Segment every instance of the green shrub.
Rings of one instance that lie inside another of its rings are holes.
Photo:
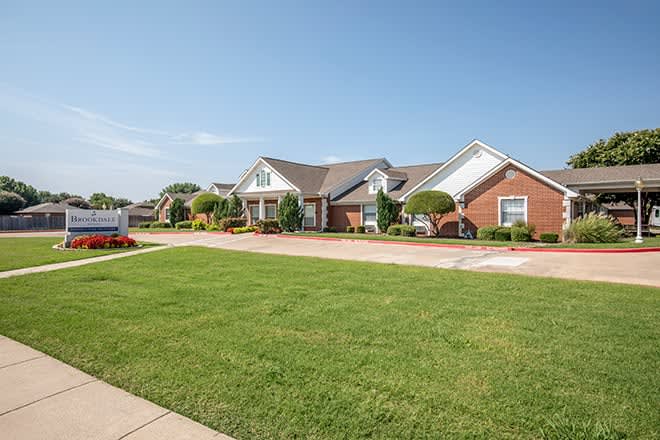
[[[387,235],[397,236],[416,237],[416,229],[414,226],[410,225],[395,224],[388,227],[387,231]]]
[[[152,224],[152,222],[141,222],[138,224],[138,228],[143,229],[150,228],[150,227]]]
[[[387,235],[396,236],[397,236],[401,235],[401,226],[404,226],[399,224],[395,224],[390,226],[389,226],[386,231]]]
[[[207,231],[219,231],[220,229],[218,225],[216,224],[208,224],[206,228]]]
[[[235,234],[247,233],[254,232],[255,232],[259,229],[255,226],[245,226],[241,227],[236,227],[232,228],[232,233]]]
[[[256,225],[260,233],[266,234],[279,233],[280,231],[280,226],[278,220],[274,219],[263,219],[258,221]]]
[[[355,232],[358,233],[365,233],[366,231],[365,227],[364,225],[360,225],[356,227]]]
[[[193,222],[188,220],[189,221],[180,221],[175,224],[175,228],[180,230],[181,229],[192,229],[193,226],[192,225]]]
[[[557,243],[559,236],[559,234],[555,233],[544,233],[540,234],[540,241],[544,243]]]
[[[496,239],[495,237],[495,233],[500,227],[501,226],[493,225],[488,225],[490,226],[485,226],[477,229],[477,239],[482,240],[492,241]]]
[[[223,198],[213,193],[202,193],[193,199],[191,204],[192,210],[192,215],[199,214],[205,214],[207,219],[210,219],[211,215],[214,211],[217,205],[223,201]]]
[[[185,220],[185,209],[184,200],[179,198],[175,198],[170,205],[169,216],[168,220],[171,225],[175,225],[179,222]]]
[[[355,231],[355,227],[353,226],[347,226],[346,228],[346,232],[349,233],[354,233]]]
[[[384,231],[392,224],[396,222],[400,212],[400,206],[392,198],[385,194],[382,188],[379,189],[376,197],[377,213],[377,226],[380,231]]]
[[[507,227],[499,227],[495,232],[494,236],[496,241],[511,241],[511,228]]]
[[[455,202],[451,195],[442,191],[428,190],[430,191],[422,191],[415,194],[409,199],[404,208],[405,213],[420,216],[418,219],[424,222],[433,236],[440,237],[442,218],[447,214],[455,211]]]
[[[303,222],[304,214],[303,207],[301,206],[297,195],[292,193],[287,193],[280,201],[278,207],[278,217],[282,231],[291,232],[303,229]]]
[[[150,228],[154,229],[155,228],[170,228],[173,226],[169,223],[156,221],[154,222],[152,222]]]
[[[567,241],[578,243],[611,243],[619,241],[623,235],[623,229],[616,221],[613,217],[603,215],[594,213],[589,213],[584,216],[573,221],[566,232]]]
[[[415,237],[417,233],[416,227],[411,225],[400,225],[400,235],[402,236],[411,237]]]
[[[228,228],[245,227],[247,224],[247,219],[243,217],[229,217],[221,219],[218,223],[218,226],[221,231],[227,231]]]
[[[192,229],[196,231],[205,230],[207,226],[207,225],[203,220],[199,219],[196,219],[192,221]]]
[[[529,242],[532,238],[527,227],[525,226],[512,226],[510,233],[512,241],[517,242]]]
[[[335,227],[333,226],[325,226],[327,227],[323,228],[323,232],[328,233],[336,233],[337,231]]]

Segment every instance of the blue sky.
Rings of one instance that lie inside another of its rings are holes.
[[[385,156],[396,165],[443,161],[475,137],[538,169],[562,168],[569,155],[616,131],[660,127],[660,2],[567,3],[551,2],[539,7],[530,2],[274,2],[52,2],[4,1],[0,17],[0,174],[8,174],[43,189],[90,194],[96,190],[137,200],[154,197],[164,185],[176,181],[194,181],[205,187],[210,181],[231,182],[260,155],[311,163]]]

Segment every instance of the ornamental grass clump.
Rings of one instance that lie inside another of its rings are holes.
[[[566,232],[566,240],[575,243],[613,243],[619,241],[623,235],[623,229],[613,217],[594,213],[589,213],[572,222]]]

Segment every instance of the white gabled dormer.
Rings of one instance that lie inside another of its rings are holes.
[[[386,169],[382,169],[376,168],[366,176],[364,180],[367,181],[368,189],[368,194],[377,194],[382,187],[384,193],[387,193],[401,183],[402,181],[407,180],[406,176],[402,173],[394,173],[390,172]]]
[[[283,191],[300,192],[300,190],[292,184],[283,176],[278,172],[262,158],[259,158],[240,178],[235,187],[230,191],[230,195],[236,193],[242,194],[249,193],[259,193],[275,191]]]

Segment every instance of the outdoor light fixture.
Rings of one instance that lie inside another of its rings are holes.
[[[641,177],[638,177],[635,183],[635,187],[637,191],[638,195],[637,210],[637,235],[635,239],[635,243],[643,243],[642,230],[642,220],[641,197],[641,192],[644,188],[645,184]]]

